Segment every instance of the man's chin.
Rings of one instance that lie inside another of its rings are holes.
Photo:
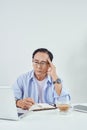
[[[41,72],[37,72],[35,73],[36,77],[44,77],[46,74],[47,73]]]
[[[39,76],[43,74],[42,72],[36,72],[36,75]]]

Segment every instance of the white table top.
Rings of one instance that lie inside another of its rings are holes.
[[[87,130],[87,113],[85,113],[74,111],[73,110],[67,114],[60,114],[58,110],[56,109],[54,110],[48,110],[42,111],[32,112],[28,113],[28,115],[18,121],[1,120],[0,121],[0,130],[11,130],[9,129],[14,130],[14,129],[17,130],[70,130],[68,129],[73,130],[78,130],[76,129],[81,130]]]

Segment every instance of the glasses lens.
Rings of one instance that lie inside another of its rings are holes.
[[[47,65],[47,62],[43,61],[41,62],[33,61],[34,65],[38,65],[45,66]]]

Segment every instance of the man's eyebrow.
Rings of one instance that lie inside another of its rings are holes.
[[[49,62],[47,60],[45,61],[44,60],[40,61],[37,59],[32,59],[35,61],[44,62]]]

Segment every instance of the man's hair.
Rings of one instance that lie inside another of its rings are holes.
[[[34,58],[35,54],[39,52],[42,52],[48,54],[49,57],[52,62],[53,58],[53,55],[48,49],[44,48],[39,48],[35,50],[32,55],[32,58]]]

